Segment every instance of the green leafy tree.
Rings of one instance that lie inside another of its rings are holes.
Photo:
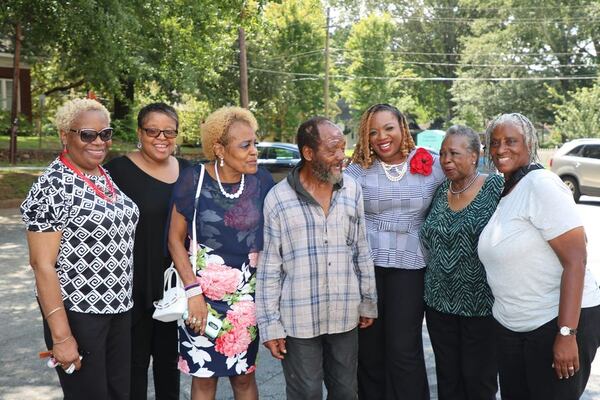
[[[323,112],[323,82],[324,60],[322,52],[325,42],[325,28],[326,18],[320,0],[289,0],[279,3],[270,3],[266,5],[254,31],[248,34],[249,86],[251,109],[255,112],[264,135],[279,140],[292,141],[298,124],[305,119]]]
[[[347,102],[357,116],[372,104],[386,102],[395,104],[405,111],[411,112],[416,110],[418,102],[409,95],[413,85],[405,81],[394,79],[398,78],[415,76],[411,70],[405,69],[400,59],[393,51],[394,37],[396,30],[395,24],[389,14],[371,14],[353,25],[346,42],[343,56],[338,59],[342,66],[338,68],[339,72],[348,78],[340,78],[335,82],[341,89],[340,94]]]
[[[600,109],[597,104],[600,104],[600,81],[596,81],[596,84],[590,88],[580,88],[571,93],[570,99],[556,108],[556,122],[554,126],[554,131],[559,134],[562,142],[573,139],[591,137],[600,137]]]

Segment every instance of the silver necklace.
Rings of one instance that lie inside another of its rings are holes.
[[[452,189],[452,183],[454,182],[450,182],[449,189],[450,193],[454,195],[458,195],[464,192],[471,187],[476,180],[479,175],[480,175],[479,171],[477,171],[469,182],[469,183],[465,185],[462,189],[456,191]]]
[[[408,164],[406,160],[404,162],[397,164],[387,164],[380,160],[381,165],[388,180],[395,182],[399,181],[403,178],[407,171]]]
[[[235,193],[231,194],[225,191],[224,187],[222,185],[219,175],[217,162],[215,159],[215,173],[218,185],[221,193],[227,198],[231,199],[235,199],[240,197],[244,189],[245,181],[245,174],[242,174],[240,184],[238,189]]]

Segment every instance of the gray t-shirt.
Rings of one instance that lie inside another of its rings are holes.
[[[495,212],[481,234],[479,240],[478,250],[479,256],[485,267],[488,281],[495,299],[492,311],[495,319],[508,329],[518,332],[528,332],[537,328],[558,316],[561,280],[563,268],[557,256],[548,242],[564,233],[583,225],[570,192],[558,177],[552,172],[541,169],[528,173],[510,193],[501,199]],[[600,304],[600,291],[592,273],[586,269],[582,303],[582,308],[591,307]]]

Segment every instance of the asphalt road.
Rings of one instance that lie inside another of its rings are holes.
[[[0,399],[9,400],[36,399],[52,400],[61,398],[61,392],[55,372],[46,367],[44,362],[38,359],[38,352],[44,349],[41,326],[41,316],[33,294],[33,275],[28,265],[28,257],[24,231],[17,209],[0,210],[0,265],[2,269],[0,276]],[[583,217],[589,239],[588,252],[588,266],[600,280],[600,198],[583,197],[578,209]],[[285,387],[280,365],[261,347],[257,372],[257,378],[261,399],[284,399]],[[600,356],[594,364],[586,392],[582,399],[587,400],[600,399]],[[432,350],[424,326],[425,353],[432,394],[432,399],[436,399],[435,373]],[[226,380],[221,381],[219,387],[217,399],[233,399],[232,393]],[[189,398],[190,378],[181,376],[182,398]],[[154,398],[151,384],[149,398]]]

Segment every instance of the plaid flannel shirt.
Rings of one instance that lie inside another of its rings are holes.
[[[328,216],[324,214],[322,207],[306,192],[298,180],[298,166],[287,178],[276,185],[266,197],[264,207],[264,248],[259,259],[256,294],[257,320],[262,342],[288,336],[299,338],[312,338],[320,335],[346,332],[356,327],[360,316],[377,318],[377,299],[373,264],[366,238],[361,187],[351,179],[347,179],[334,190]]]

